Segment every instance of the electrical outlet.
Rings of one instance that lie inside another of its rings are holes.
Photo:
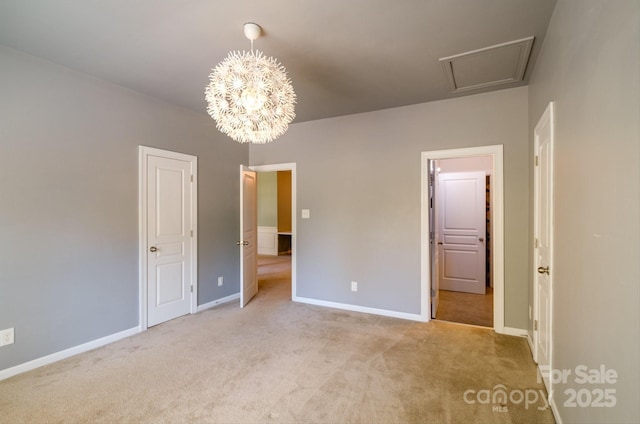
[[[221,276],[219,276],[217,280],[218,284],[218,287],[223,286],[223,277]]]
[[[9,345],[14,343],[14,328],[8,328],[10,329],[1,330],[0,333],[0,346],[2,346]]]
[[[352,281],[351,284],[351,291],[353,292],[357,292],[358,290],[358,283],[354,281]]]

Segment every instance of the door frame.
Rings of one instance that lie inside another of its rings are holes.
[[[291,297],[293,301],[297,301],[297,274],[296,270],[297,254],[297,244],[296,240],[297,228],[297,203],[296,199],[297,193],[296,184],[297,186],[296,167],[296,163],[283,163],[279,164],[274,164],[249,166],[249,168],[257,172],[286,171],[291,171],[291,217],[292,221],[291,236]]]
[[[191,239],[191,282],[192,289],[190,303],[190,314],[197,312],[198,285],[197,270],[198,266],[197,241],[198,230],[197,223],[197,174],[197,157],[192,155],[154,148],[140,145],[138,150],[139,154],[139,165],[138,198],[139,204],[138,242],[139,294],[139,330],[143,331],[148,328],[147,305],[147,265],[148,261],[147,240],[148,206],[147,202],[148,194],[147,188],[148,156],[154,156],[190,162],[192,168],[191,201],[191,220],[193,233]]]
[[[430,294],[429,301],[429,317],[435,320],[439,304],[439,274],[440,260],[435,231],[430,231],[428,235],[429,253],[428,263],[430,268],[428,271],[430,280],[428,289]],[[427,160],[425,165],[428,173],[427,190],[426,196],[427,196],[428,208],[427,217],[428,223],[433,223],[434,226],[437,225],[437,211],[439,204],[436,194],[438,189],[437,184],[435,160]]]
[[[492,242],[493,252],[491,265],[494,271],[494,299],[493,303],[494,323],[494,330],[498,333],[511,334],[505,331],[504,318],[504,182],[503,145],[484,146],[421,152],[421,247],[420,251],[421,259],[421,320],[426,321],[431,321],[431,274],[429,232],[437,230],[429,223],[429,208],[428,183],[429,173],[428,164],[430,160],[449,159],[465,157],[492,156],[493,162],[491,199],[492,211]]]

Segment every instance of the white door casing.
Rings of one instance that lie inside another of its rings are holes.
[[[436,194],[438,189],[435,168],[436,160],[429,160],[429,174],[428,178],[429,194],[429,224],[432,229],[429,233],[430,258],[431,272],[431,318],[436,318],[439,304],[439,294],[440,289],[439,284],[439,249],[436,248],[437,236],[436,232],[437,212],[437,203]]]
[[[241,184],[240,191],[240,207],[241,211],[240,230],[240,240],[237,242],[241,249],[240,262],[240,305],[242,309],[258,292],[257,267],[257,172],[241,164],[240,171]]]
[[[140,157],[140,283],[140,325],[143,329],[195,311],[197,306],[197,282],[196,227],[197,193],[196,184],[197,158],[193,156],[141,146],[139,151]]]
[[[462,172],[460,173],[443,173],[438,175],[438,237],[440,289],[454,291],[481,294],[486,294],[486,248],[485,244],[486,230],[486,172]]]
[[[491,200],[492,210],[492,229],[493,251],[491,267],[494,271],[493,277],[494,287],[494,329],[497,333],[508,334],[515,334],[514,330],[504,326],[504,193],[504,178],[503,145],[493,145],[455,149],[421,152],[421,256],[421,319],[428,322],[431,318],[431,304],[430,300],[431,280],[431,269],[429,249],[429,232],[436,230],[429,225],[428,191],[427,187],[429,167],[429,161],[434,160],[466,157],[491,156],[493,161]]]
[[[551,394],[551,382],[549,377],[552,365],[552,293],[553,257],[553,167],[554,103],[551,101],[534,129],[534,150],[535,154],[534,173],[534,299],[533,309],[534,329],[534,357],[547,390]]]

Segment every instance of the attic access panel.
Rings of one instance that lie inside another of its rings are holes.
[[[524,76],[533,43],[534,37],[529,37],[484,48],[439,59],[450,88],[451,92],[462,92],[521,81]]]

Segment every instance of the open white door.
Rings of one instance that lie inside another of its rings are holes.
[[[534,358],[537,363],[548,393],[551,393],[551,383],[549,377],[551,369],[552,297],[551,283],[553,235],[553,127],[553,103],[550,103],[535,128],[534,133],[535,164],[534,171],[534,306]]]
[[[486,228],[486,172],[462,172],[460,173],[443,173],[438,175],[438,203],[439,207],[438,224],[438,238],[440,277],[440,289],[445,290],[482,294],[486,294],[486,250],[485,246]]]
[[[240,225],[240,239],[237,244],[240,246],[240,306],[244,307],[258,291],[257,268],[257,173],[249,168],[241,165],[240,174],[241,178],[240,199],[241,214]]]
[[[140,307],[146,309],[146,317],[141,317],[141,325],[152,326],[194,311],[196,278],[195,227],[196,193],[194,177],[196,172],[196,157],[188,155],[156,149],[141,147],[141,224],[142,228],[140,246],[142,251],[141,262],[144,290],[141,290],[145,304]]]

